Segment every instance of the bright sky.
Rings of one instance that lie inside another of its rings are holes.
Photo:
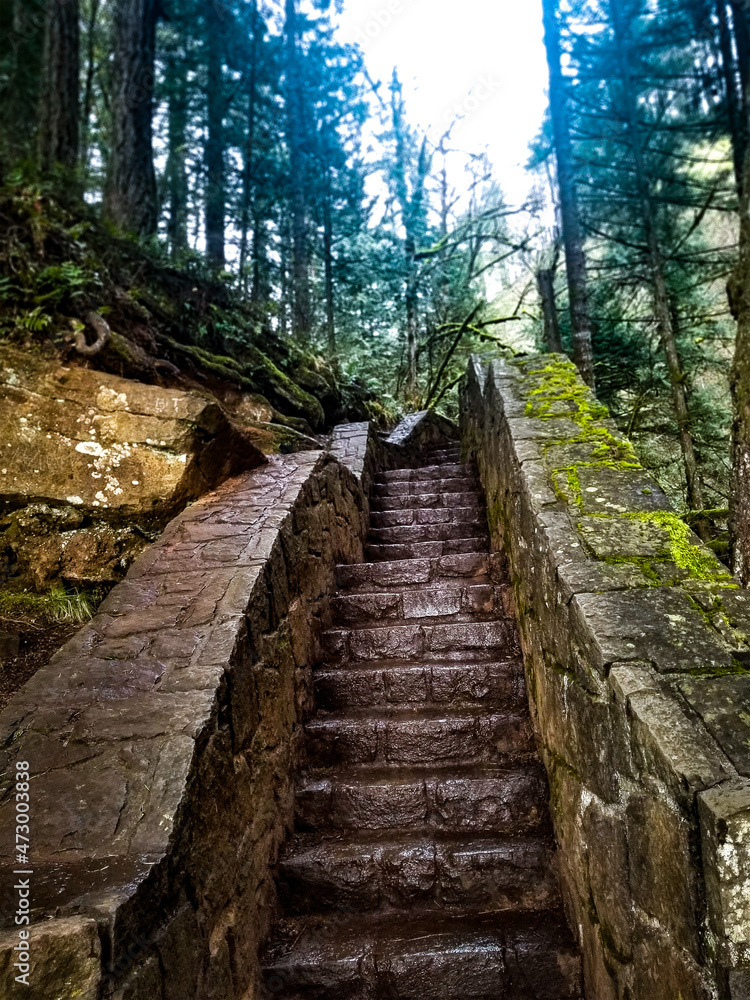
[[[338,18],[342,40],[360,42],[371,77],[388,82],[395,65],[403,82],[408,119],[437,142],[454,116],[461,119],[452,132],[452,145],[473,153],[487,150],[509,202],[522,202],[531,185],[522,168],[528,157],[528,144],[539,129],[546,106],[547,69],[544,55],[541,0],[344,0],[344,12]]]

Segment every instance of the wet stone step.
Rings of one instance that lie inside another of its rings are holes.
[[[375,477],[374,483],[378,484],[405,481],[413,482],[454,478],[473,478],[477,475],[474,466],[445,462],[413,469],[398,469],[384,472]]]
[[[557,910],[561,904],[553,844],[548,838],[499,838],[483,839],[452,835],[425,836],[420,833],[390,833],[378,835],[368,832],[327,839],[315,834],[300,835],[287,846],[278,867],[280,896],[287,913],[315,913],[330,907],[335,911],[374,911],[385,908],[406,909],[414,907],[463,912],[478,906],[486,912]]]
[[[365,549],[367,557],[372,560],[381,561],[395,561],[405,559],[438,558],[444,555],[459,554],[474,552],[486,552],[489,540],[487,534],[433,542],[429,541],[422,542],[391,544],[366,544]]]
[[[444,493],[432,491],[410,495],[388,496],[380,496],[374,495],[371,499],[371,510],[375,513],[379,512],[408,509],[425,511],[431,509],[469,507],[481,504],[482,500],[478,489],[455,493],[451,492]]]
[[[486,519],[482,518],[469,521],[386,527],[382,528],[371,528],[367,540],[372,544],[393,544],[444,541],[453,539],[476,538],[485,536],[488,529]]]
[[[487,523],[483,504],[478,503],[465,507],[411,508],[406,508],[401,510],[372,512],[370,519],[371,529],[402,527],[413,525],[428,525],[473,522]]]
[[[429,625],[408,624],[383,627],[331,629],[323,634],[324,651],[332,659],[355,661],[383,659],[416,659],[438,654],[460,659],[465,651],[476,650],[489,653],[499,651],[503,657],[520,655],[515,625],[511,620],[500,619],[485,622],[475,621]]]
[[[534,748],[532,730],[528,713],[492,712],[482,708],[462,709],[419,708],[397,712],[386,710],[370,710],[363,714],[338,715],[314,718],[304,726],[308,764],[314,766],[367,764],[376,766],[462,763],[467,764],[510,762],[528,755]]]
[[[338,594],[331,601],[332,627],[323,633],[324,664],[312,672],[316,712],[304,725],[305,767],[295,780],[296,837],[284,848],[277,870],[279,895],[285,914],[265,961],[265,995],[293,1000],[581,1000],[581,967],[563,917],[550,823],[546,775],[535,748],[511,595],[498,553],[490,555],[484,499],[475,468],[461,463],[459,446],[440,445],[423,454],[423,467],[388,471],[374,482],[366,563],[337,567]]]
[[[413,586],[417,587],[438,582],[442,585],[464,586],[467,580],[478,581],[482,577],[486,582],[490,568],[490,557],[486,551],[428,558],[395,560],[384,560],[378,563],[364,563],[336,566],[337,585],[343,589],[360,589],[366,591],[374,591],[398,587]]]
[[[308,772],[299,780],[296,790],[296,810],[299,829],[317,831],[408,829],[501,834],[547,833],[549,823],[547,807],[547,785],[540,763],[535,761],[508,768],[494,766],[439,768],[343,768],[328,772]]]
[[[348,625],[383,621],[431,618],[464,614],[503,616],[509,616],[510,591],[506,585],[476,584],[464,587],[447,585],[414,590],[400,591],[393,589],[386,592],[358,594],[343,594],[332,599],[330,603],[332,615],[337,624]]]
[[[331,920],[303,918],[286,922],[286,942],[279,942],[264,961],[265,988],[269,993],[315,1000],[498,1000],[578,1000],[582,991],[580,962],[568,934],[558,920],[532,915],[525,918],[503,921],[497,918],[457,920],[447,917],[442,921],[392,920],[374,915]]]
[[[479,704],[499,709],[518,710],[527,706],[523,665],[519,659],[502,662],[447,663],[411,664],[407,663],[385,664],[381,661],[356,667],[346,665],[335,668],[324,667],[314,673],[314,688],[316,705],[320,710],[335,711],[348,709],[415,705],[456,706]]]
[[[474,477],[462,476],[429,480],[430,490],[426,490],[427,480],[402,480],[373,484],[373,496],[387,498],[403,496],[418,495],[427,492],[444,493],[466,493],[478,490],[479,486],[478,480]]]

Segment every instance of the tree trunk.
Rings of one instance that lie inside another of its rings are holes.
[[[253,205],[252,275],[251,301],[255,303],[265,302],[270,298],[271,292],[268,271],[267,246],[267,223],[263,212],[264,200],[256,195]]]
[[[554,283],[554,270],[550,268],[543,268],[537,272],[537,281],[542,309],[544,325],[544,342],[546,351],[552,353],[562,353],[562,346]]]
[[[333,265],[333,241],[330,178],[324,196],[324,259],[327,341],[330,360],[334,360],[337,348],[336,340],[335,317]]]
[[[188,121],[187,68],[183,53],[174,51],[167,59],[167,72],[170,83],[168,111],[168,155],[165,172],[166,176],[169,211],[167,231],[172,256],[176,257],[188,247],[188,179],[186,165],[186,150]]]
[[[637,106],[630,67],[627,31],[623,21],[617,0],[608,0],[614,30],[623,91],[623,108],[632,154],[651,271],[654,312],[660,339],[665,353],[675,414],[678,427],[687,487],[687,502],[692,510],[703,510],[702,494],[690,424],[690,416],[686,393],[684,376],[677,346],[662,255],[657,232],[649,179],[644,158],[644,144],[637,114]]]
[[[105,195],[105,213],[114,224],[124,230],[140,236],[149,236],[156,232],[158,219],[156,178],[153,164],[152,131],[156,21],[158,0],[117,0],[114,13],[114,47],[112,116],[112,138]]]
[[[586,267],[573,168],[573,160],[564,83],[561,67],[561,52],[555,0],[543,0],[544,32],[550,82],[549,95],[557,168],[563,240],[565,248],[567,278],[570,306],[573,359],[585,381],[594,389],[595,384],[591,326],[589,311]]]
[[[78,0],[56,0],[47,5],[39,117],[38,163],[41,171],[46,174],[56,165],[74,168],[78,161],[79,127],[79,79],[80,45],[79,8]]]
[[[46,3],[42,0],[4,0],[0,5],[0,183],[4,183],[6,172],[21,160],[38,155],[38,148],[33,148],[38,134],[39,97],[46,18]]]
[[[205,216],[206,252],[210,264],[217,269],[223,268],[225,263],[225,196],[224,151],[223,34],[220,9],[215,0],[206,0],[206,24],[208,55],[207,104],[207,134],[205,152],[207,174]]]
[[[732,142],[735,176],[738,190],[741,188],[745,155],[747,147],[747,124],[743,112],[742,85],[737,71],[731,34],[727,16],[727,0],[716,0],[716,8],[719,27],[719,38],[727,108],[727,116]]]
[[[298,47],[298,26],[296,0],[286,0],[285,48],[286,56],[286,105],[289,147],[292,225],[292,332],[294,337],[303,342],[309,339],[312,324],[309,279],[309,253],[307,233],[307,212],[305,178],[307,165],[304,149],[304,103]]]
[[[248,241],[254,181],[254,166],[257,92],[257,73],[259,52],[258,39],[258,9],[257,0],[253,0],[251,19],[252,37],[249,78],[248,83],[248,118],[247,135],[244,158],[242,206],[240,225],[241,233],[239,271],[243,289],[247,291],[247,278],[246,267],[248,251]]]
[[[86,74],[84,92],[84,101],[82,122],[83,130],[83,135],[81,147],[81,164],[85,175],[88,176],[91,129],[91,116],[93,108],[93,89],[96,66],[95,59],[95,45],[97,24],[100,7],[100,0],[90,0],[89,16],[87,23],[86,46]]]
[[[744,587],[750,586],[750,150],[745,160],[740,213],[740,242],[738,263],[732,279],[730,299],[737,322],[737,332],[734,362],[730,381],[733,399],[732,455],[732,488],[730,492],[731,526],[733,541],[733,558],[734,570]]]

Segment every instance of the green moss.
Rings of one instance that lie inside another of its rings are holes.
[[[644,557],[628,556],[620,557],[607,557],[602,560],[606,565],[633,565],[638,567],[646,578],[652,583],[657,585],[661,585],[662,581],[659,575],[654,568],[650,560]]]
[[[715,557],[701,545],[693,541],[694,536],[689,526],[676,513],[668,511],[653,511],[628,513],[621,516],[628,519],[657,525],[667,536],[666,554],[669,560],[673,562],[681,569],[687,572],[691,580],[701,580],[714,582],[718,580],[732,581],[731,575],[717,565]]]
[[[737,659],[733,659],[730,667],[721,668],[696,668],[686,671],[687,674],[694,677],[710,679],[716,679],[731,676],[740,676],[750,674],[750,669]]]

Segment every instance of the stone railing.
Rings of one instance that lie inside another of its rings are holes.
[[[123,998],[176,1000],[245,998],[258,976],[258,950],[275,915],[275,891],[270,867],[293,822],[292,766],[301,749],[301,721],[311,701],[311,669],[317,659],[336,562],[361,561],[367,521],[362,481],[328,453],[310,452],[271,459],[266,466],[231,481],[184,511],[132,567],[125,581],[113,590],[94,619],[18,692],[1,716],[3,775],[0,827],[3,932],[0,943],[0,993],[13,982],[20,928],[12,926],[18,904],[15,845],[15,762],[30,763],[30,854],[31,884],[30,989],[16,988],[32,1000]],[[350,434],[348,460],[361,470],[368,464],[368,426]]]
[[[110,593],[95,618],[17,693],[0,716],[0,993],[37,1000],[238,1000],[260,995],[258,955],[277,913],[272,866],[293,822],[293,771],[304,758],[301,724],[312,709],[311,669],[321,658],[320,634],[326,626],[336,564],[362,561],[370,484],[374,473],[416,453],[423,443],[443,440],[454,428],[432,414],[421,414],[388,444],[367,423],[336,427],[328,450],[273,457],[264,467],[231,480],[184,511],[134,563],[125,580]],[[16,852],[16,779],[30,800],[29,853]],[[27,966],[29,987],[13,981]],[[30,781],[16,766],[17,762],[28,762]]]
[[[511,573],[526,664],[531,709],[548,773],[566,907],[585,956],[586,993],[589,1000],[704,1000],[748,1000],[750,985],[750,596],[687,528],[568,362],[553,354],[482,366],[473,359],[462,392],[462,435],[465,454],[477,458],[486,493],[494,546],[505,551]]]

